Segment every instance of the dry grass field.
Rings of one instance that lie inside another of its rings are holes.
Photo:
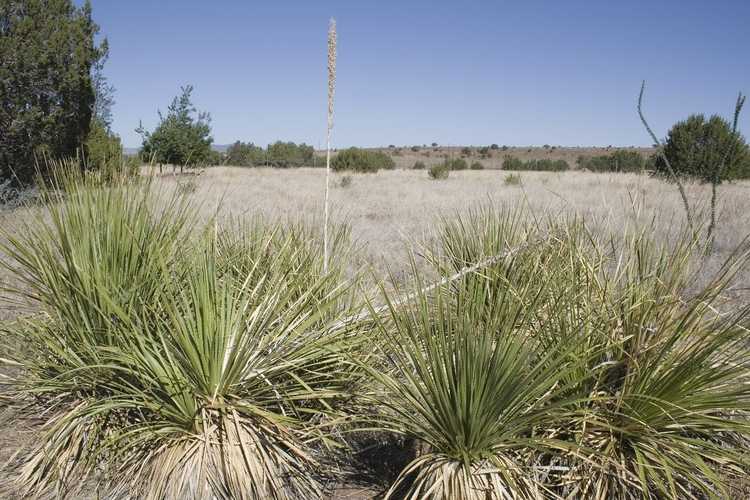
[[[507,171],[452,171],[448,180],[439,181],[429,180],[426,171],[396,170],[374,174],[341,174],[333,177],[332,203],[336,221],[349,223],[354,240],[361,246],[365,265],[371,265],[379,274],[385,271],[404,272],[408,266],[408,253],[430,243],[434,237],[433,231],[440,217],[461,213],[483,205],[524,206],[529,217],[558,217],[579,215],[595,226],[616,233],[627,224],[654,222],[666,237],[675,234],[684,222],[684,215],[676,187],[645,175],[623,174],[605,174],[574,171],[561,173],[521,172],[521,185],[506,185]],[[317,219],[322,215],[323,170],[310,168],[286,170],[255,168],[216,167],[204,170],[199,176],[162,176],[157,180],[169,189],[184,189],[198,203],[206,217],[218,212],[224,216],[246,217],[255,213],[271,217]],[[750,183],[742,182],[720,186],[720,220],[714,252],[707,265],[717,264],[739,245],[750,230]],[[688,194],[697,207],[705,207],[710,194],[708,185],[688,184]],[[350,186],[341,187],[341,179],[346,175],[352,178]]]
[[[524,207],[527,218],[556,218],[580,216],[594,229],[614,234],[631,224],[654,224],[666,240],[678,233],[684,219],[678,193],[673,185],[643,175],[623,174],[600,174],[577,171],[561,173],[521,172],[521,184],[506,184],[508,172],[493,170],[452,172],[447,180],[431,181],[425,171],[396,169],[375,174],[348,174],[352,183],[341,186],[342,175],[334,176],[331,198],[335,223],[349,223],[355,241],[361,250],[359,260],[352,263],[352,268],[372,270],[375,277],[384,277],[387,271],[405,277],[409,267],[409,255],[433,244],[438,220],[482,206]],[[272,218],[303,219],[318,225],[322,212],[323,170],[310,168],[288,169],[213,167],[194,175],[159,175],[148,169],[144,174],[156,176],[156,185],[168,191],[179,190],[196,202],[206,219],[218,213],[220,218],[246,218],[259,214]],[[720,186],[720,214],[715,250],[696,273],[696,286],[741,244],[750,229],[750,184],[742,182]],[[22,436],[19,432],[23,424],[0,433],[0,463],[9,458]],[[710,192],[707,186],[688,184],[688,194],[697,207],[705,207]],[[369,498],[372,492],[366,488],[340,488],[335,498]],[[25,217],[25,209],[0,213],[0,225],[12,227]],[[745,294],[750,276],[743,273],[730,290],[739,298]],[[0,319],[7,322],[16,316],[15,310],[3,304]],[[407,163],[417,158],[410,152],[401,157]],[[503,152],[495,152],[501,162]]]

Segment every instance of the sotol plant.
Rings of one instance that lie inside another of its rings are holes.
[[[340,282],[337,261],[331,261],[326,273],[311,235],[292,226],[263,226],[257,220],[249,231],[238,225],[231,232],[196,227],[182,198],[155,198],[148,185],[106,187],[83,184],[66,184],[63,191],[48,191],[50,216],[42,214],[3,244],[7,267],[19,281],[10,292],[43,311],[5,329],[10,342],[9,360],[24,371],[11,384],[9,397],[19,416],[33,415],[43,421],[38,437],[17,455],[20,490],[33,494],[53,493],[65,497],[75,496],[86,484],[96,483],[100,494],[146,498],[279,498],[319,496],[322,451],[335,444],[326,429],[341,415],[356,372],[346,360],[357,337],[333,325],[349,307],[348,284]]]

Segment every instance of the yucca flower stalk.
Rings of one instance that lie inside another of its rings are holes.
[[[325,189],[324,212],[324,260],[323,264],[324,272],[328,272],[329,258],[329,240],[328,235],[329,213],[330,169],[331,151],[331,138],[333,126],[335,88],[336,76],[337,43],[336,22],[332,17],[329,24],[328,39],[328,68],[327,129],[326,152],[326,176]]]

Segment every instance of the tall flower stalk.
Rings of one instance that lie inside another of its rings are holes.
[[[333,125],[334,99],[335,92],[337,37],[335,19],[331,19],[329,24],[328,37],[328,95],[327,128],[326,176],[325,191],[324,214],[324,273],[328,272],[329,255],[328,234],[329,212],[330,169],[331,147],[331,136]]]

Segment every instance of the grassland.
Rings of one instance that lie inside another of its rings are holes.
[[[524,207],[523,215],[527,220],[554,221],[579,217],[595,232],[616,236],[632,226],[652,225],[660,239],[670,241],[678,236],[684,219],[680,199],[674,186],[644,175],[622,174],[599,174],[577,171],[558,173],[521,172],[521,184],[511,186],[504,181],[507,173],[494,170],[452,172],[448,180],[429,180],[426,171],[398,170],[351,176],[352,182],[344,188],[341,184],[342,175],[334,176],[331,198],[335,222],[348,224],[359,250],[357,259],[348,263],[349,273],[366,268],[370,280],[379,281],[391,273],[398,283],[406,283],[410,274],[409,254],[417,252],[417,265],[426,273],[429,268],[419,255],[437,243],[441,219],[467,215],[478,206]],[[285,170],[258,168],[215,167],[203,171],[198,175],[159,175],[146,168],[143,175],[154,175],[155,187],[167,193],[176,190],[196,204],[201,217],[206,221],[218,213],[220,220],[235,217],[248,220],[257,214],[280,220],[305,220],[313,227],[319,227],[322,210],[323,171],[310,168]],[[745,237],[750,226],[750,183],[721,185],[720,217],[714,251],[706,258],[694,257],[698,266],[686,291],[699,290],[737,247],[746,248]],[[724,292],[728,300],[724,306],[748,302],[750,277],[745,269]],[[24,435],[21,431],[28,422],[17,422],[15,427],[0,434],[0,463],[9,457]],[[31,216],[26,208],[0,213],[0,224],[11,229]],[[710,194],[708,186],[688,184],[688,195],[698,207],[705,207]],[[367,498],[371,490],[342,484],[336,498]],[[2,321],[11,321],[23,310],[3,303]],[[4,284],[10,276],[2,275]]]

